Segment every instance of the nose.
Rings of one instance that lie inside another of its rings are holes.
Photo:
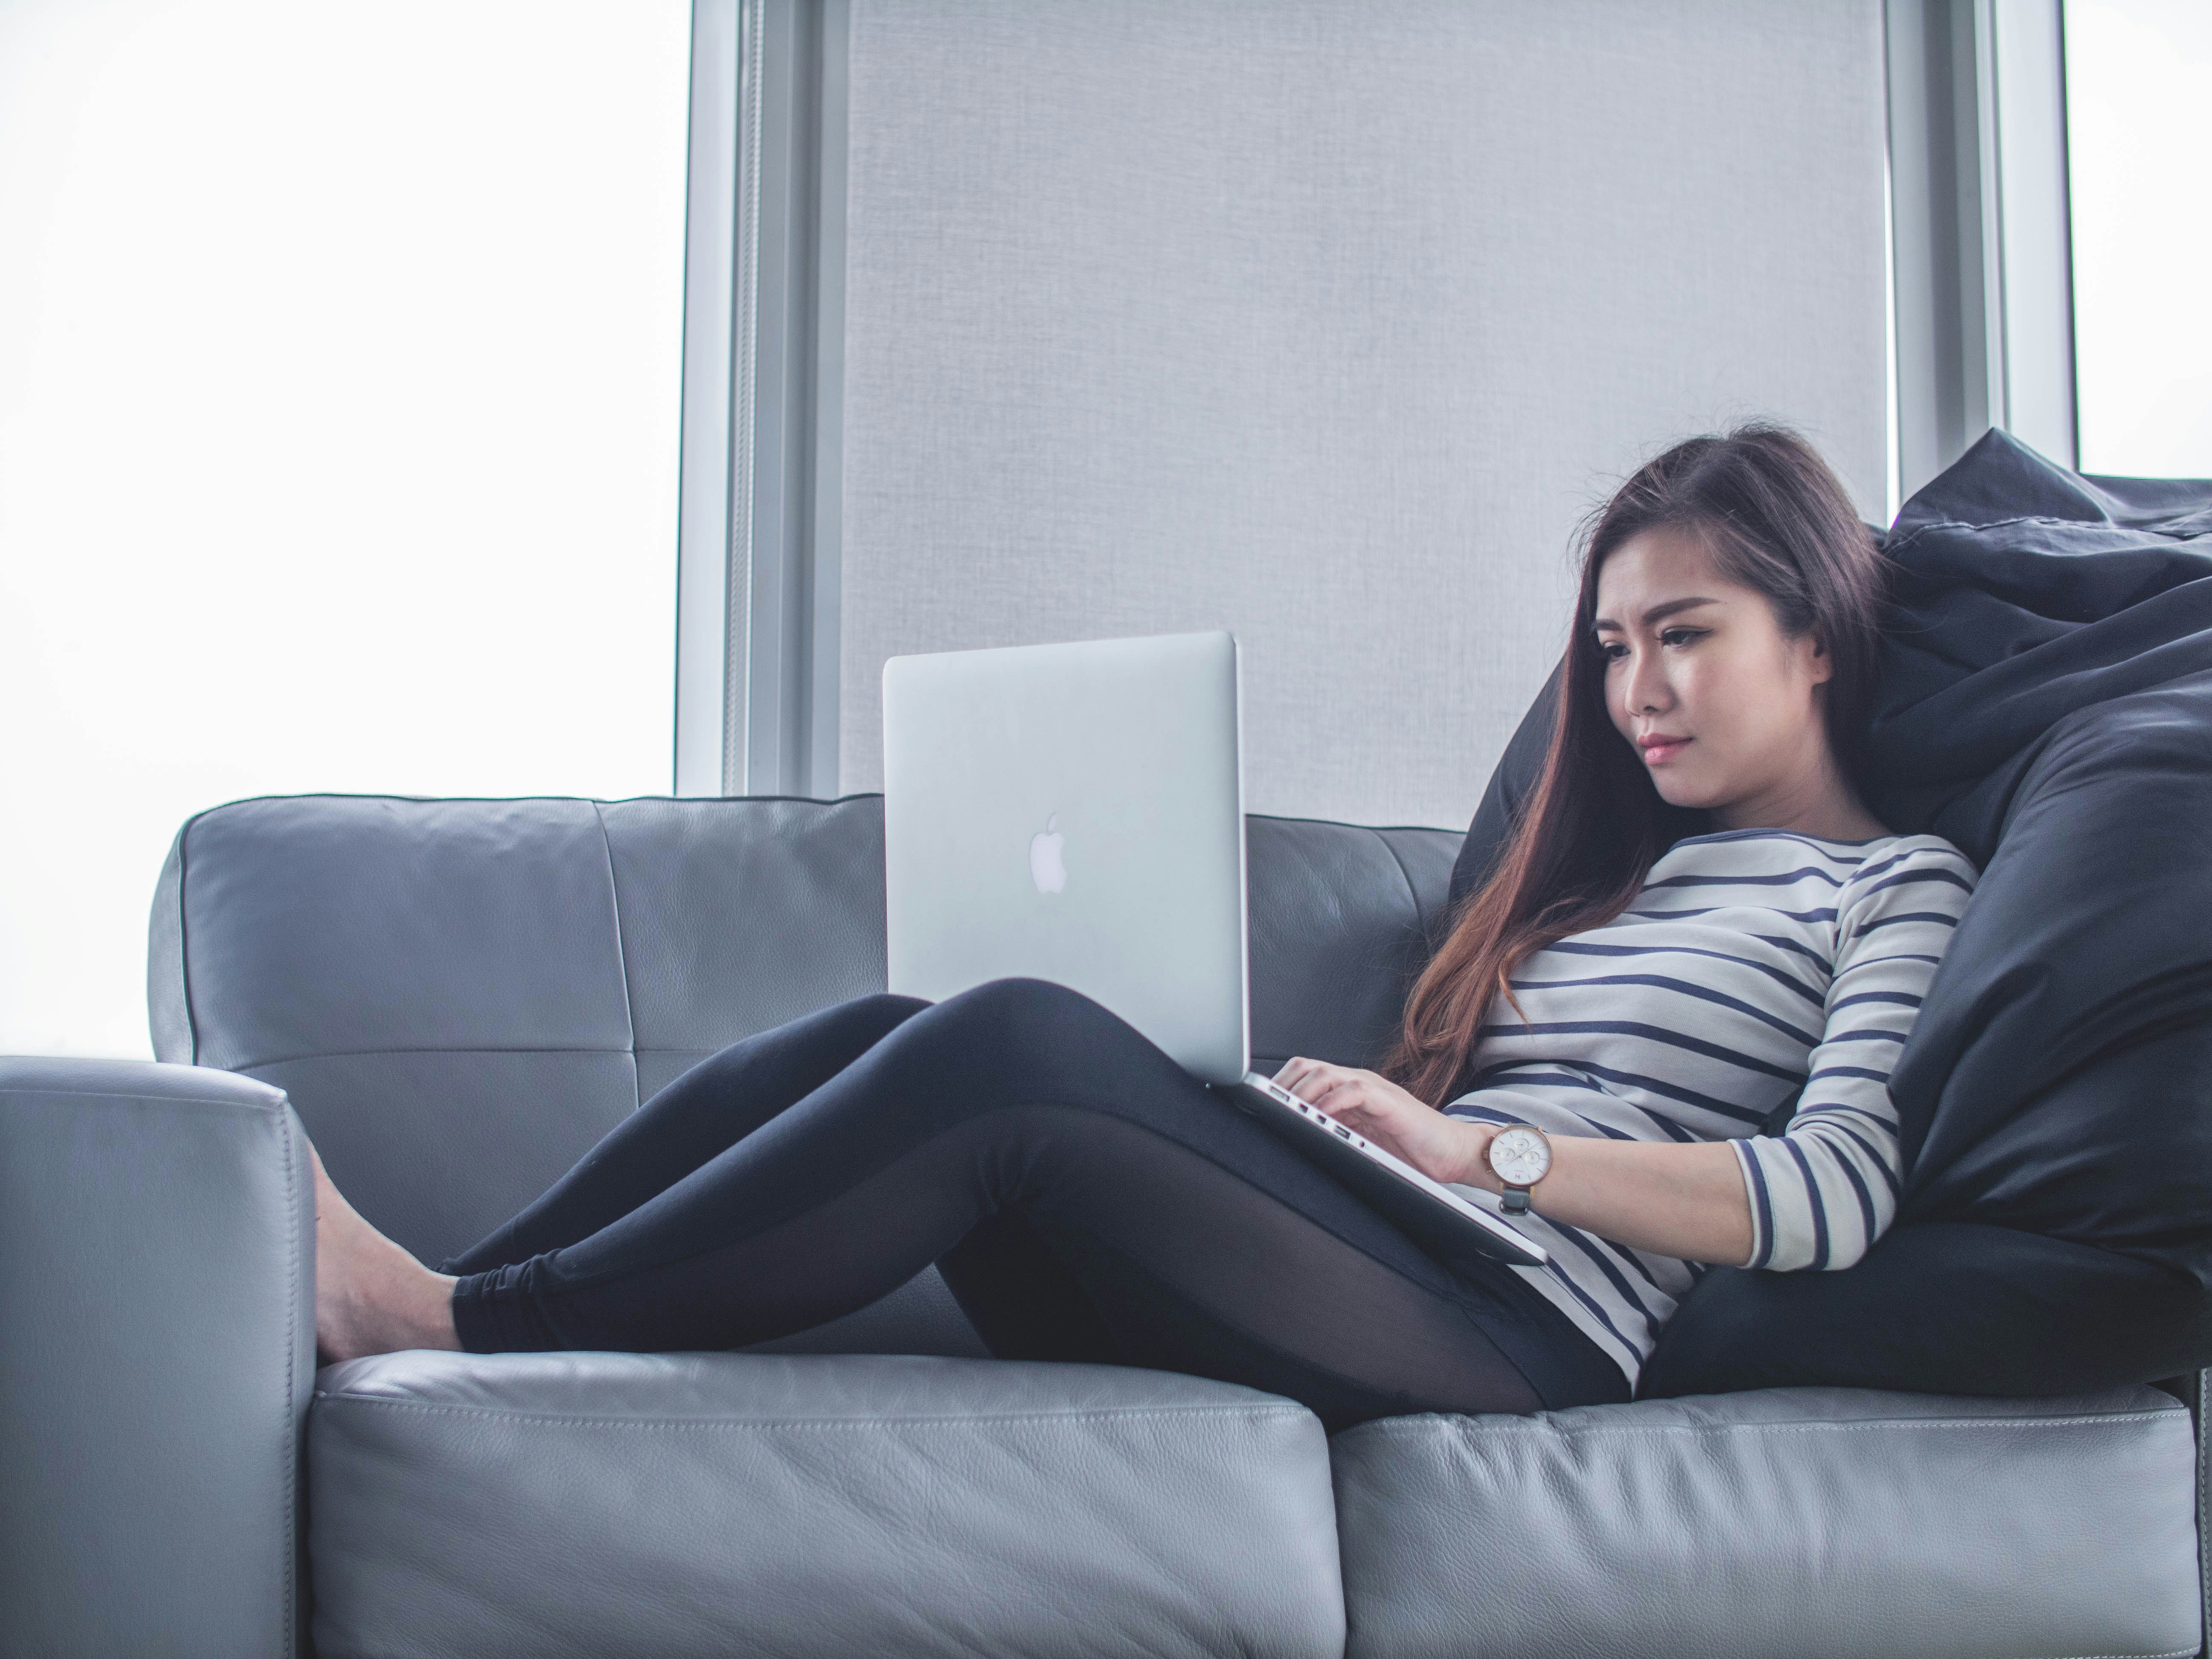
[[[1639,647],[1632,648],[1624,692],[1626,706],[1631,714],[1662,713],[1671,705],[1672,696],[1659,651]]]

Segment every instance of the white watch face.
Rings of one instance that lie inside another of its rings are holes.
[[[1492,1169],[1507,1186],[1528,1187],[1547,1175],[1552,1160],[1547,1139],[1539,1132],[1525,1126],[1504,1128],[1491,1140],[1487,1155]]]

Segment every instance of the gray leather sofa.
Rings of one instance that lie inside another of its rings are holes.
[[[488,1231],[687,1064],[740,1036],[883,984],[878,801],[435,801],[308,797],[245,802],[199,816],[180,834],[156,894],[149,977],[158,1065],[21,1060],[0,1066],[0,1650],[17,1656],[223,1655],[397,1656],[955,1655],[1559,1656],[2182,1659],[2201,1647],[2201,1454],[2190,1405],[2149,1386],[2072,1400],[1986,1400],[1806,1389],[1644,1402],[1528,1417],[1390,1419],[1329,1438],[1302,1407],[1251,1390],[1160,1372],[989,1361],[933,1272],[863,1312],[764,1351],[735,1354],[397,1355],[313,1370],[311,1209],[301,1124],[368,1218],[433,1261]],[[1250,828],[1256,1050],[1370,1059],[1443,896],[1456,835],[1255,818]]]

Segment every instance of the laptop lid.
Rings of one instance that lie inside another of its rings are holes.
[[[1238,647],[1224,632],[893,657],[884,667],[884,803],[889,989],[937,1001],[995,978],[1035,977],[1067,985],[1116,1012],[1202,1081],[1235,1084],[1245,1073],[1249,1042]]]

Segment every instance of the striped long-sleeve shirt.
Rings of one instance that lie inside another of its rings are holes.
[[[1847,843],[1762,829],[1689,837],[1654,863],[1639,897],[1611,924],[1565,939],[1527,959],[1511,981],[1527,1022],[1502,997],[1491,1009],[1475,1054],[1475,1088],[1445,1108],[1455,1117],[1533,1124],[1556,1136],[1734,1143],[1753,1216],[1752,1267],[1778,1270],[1848,1267],[1869,1249],[1893,1217],[1901,1177],[1898,1122],[1887,1082],[1977,877],[1973,866],[1947,841],[1924,835]],[[1703,1267],[1626,1247],[1532,1214],[1517,1220],[1553,1253],[1550,1267],[1518,1270],[1623,1367],[1632,1385],[1662,1326]],[[1797,1096],[1784,1133],[1763,1134],[1768,1119]],[[1464,1187],[1460,1192],[1495,1209],[1496,1199]]]

